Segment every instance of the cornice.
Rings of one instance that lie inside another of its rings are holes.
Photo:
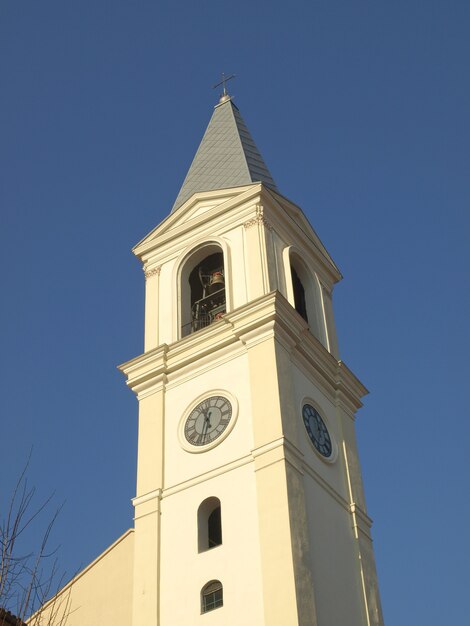
[[[367,389],[351,371],[341,359],[337,363],[337,377],[336,381],[337,395],[337,403],[345,405],[346,409],[350,409],[353,413],[362,406],[360,399],[361,398],[369,393]]]
[[[342,508],[350,513],[354,513],[357,511],[363,525],[371,524],[370,518],[360,509],[356,505],[352,504],[347,500],[321,476],[307,460],[301,450],[286,438],[282,437],[252,450],[252,456],[255,463],[255,471],[260,471],[280,461],[284,461],[288,464],[301,475],[307,475],[312,479],[343,507]]]
[[[330,391],[335,393],[337,402],[342,402],[350,409],[356,410],[362,406],[360,398],[367,394],[368,390],[350,370],[343,361],[336,359],[308,329],[307,325],[304,321],[282,295],[278,293],[278,309],[281,314],[278,319],[279,323],[282,328],[282,335],[290,339],[290,344],[295,343],[291,353],[294,361],[310,374],[314,373],[317,381]],[[288,345],[284,339],[284,345]],[[276,334],[280,337],[281,333]]]
[[[308,254],[313,256],[323,269],[325,274],[324,279],[328,284],[337,282],[342,279],[342,275],[320,238],[300,207],[274,191],[264,187],[259,200],[264,203],[265,211],[265,216],[269,221],[273,228],[288,240],[300,239],[305,250]]]
[[[209,192],[199,192],[195,194],[189,199],[176,211],[169,214],[135,245],[132,250],[138,257],[140,253],[140,249],[145,247],[149,242],[170,229],[181,220],[184,215],[191,212],[191,209],[201,200],[216,200],[222,198],[220,204],[224,204],[224,198],[231,199],[235,193],[241,193],[241,188],[229,188],[227,189],[217,190]]]
[[[346,511],[349,513],[351,512],[351,507],[350,502],[343,497],[332,485],[321,476],[321,474],[314,469],[310,463],[304,462],[302,467],[303,473],[312,479],[331,497]]]
[[[245,347],[239,342],[233,342],[221,350],[216,353],[212,352],[208,352],[203,356],[194,360],[188,360],[180,367],[173,369],[166,385],[167,390],[174,388],[202,374],[218,368],[230,361],[237,358],[245,353]]]
[[[153,390],[156,384],[165,384],[176,373],[187,366],[191,365],[209,355],[214,359],[221,356],[222,351],[228,351],[231,347],[236,347],[239,342],[239,338],[235,328],[261,328],[275,316],[275,308],[273,304],[275,297],[274,292],[223,316],[221,320],[202,330],[169,345],[165,344],[157,348],[132,359],[118,367],[126,376],[128,385],[137,395]]]
[[[252,450],[252,455],[254,462],[255,472],[260,472],[271,466],[283,461],[299,474],[303,475],[302,465],[303,455],[298,449],[285,438],[282,437]]]
[[[273,230],[273,226],[271,224],[264,215],[264,207],[258,203],[256,206],[256,212],[254,217],[247,221],[243,223],[244,228],[247,229],[257,225],[263,225],[269,230]]]
[[[219,322],[169,345],[164,344],[119,366],[120,370],[126,375],[128,386],[138,395],[153,393],[172,383],[184,370],[208,358],[212,362],[228,358],[237,350],[246,349],[259,342],[275,339],[291,354],[292,360],[321,384],[338,403],[353,411],[361,406],[360,398],[368,392],[342,361],[337,361],[308,330],[305,322],[279,292],[274,291],[226,314]]]
[[[162,498],[166,498],[186,489],[221,475],[238,469],[253,462],[253,459],[251,455],[245,455],[218,467],[209,470],[203,473],[177,484],[166,487],[162,493]]]
[[[133,506],[136,507],[153,500],[161,499],[162,495],[162,489],[159,488],[147,493],[134,497],[131,501]]]
[[[230,231],[242,227],[243,221],[251,218],[260,199],[259,193],[252,193],[245,198],[237,197],[230,204],[224,203],[206,211],[193,219],[176,226],[156,239],[139,257],[144,264],[152,265],[162,265],[170,259],[180,254],[183,249],[191,248],[198,241],[202,240],[211,241],[212,237],[223,237]]]
[[[134,254],[144,261],[148,259],[154,250],[166,246],[172,241],[181,237],[186,237],[189,233],[197,236],[198,232],[203,228],[207,222],[211,221],[211,231],[214,232],[218,225],[216,221],[240,223],[242,217],[238,211],[236,215],[231,215],[232,209],[244,204],[257,204],[263,187],[260,182],[249,187],[235,188],[226,191],[225,196],[230,196],[224,201],[196,216],[185,219],[189,207],[173,216],[171,222],[169,218],[163,222],[138,244],[133,249]],[[198,200],[212,198],[211,193],[207,192],[194,195],[192,204],[196,204]],[[221,195],[213,192],[214,199]]]
[[[165,385],[167,378],[166,374],[167,370],[167,356],[169,347],[166,343],[158,347],[118,366],[118,369],[127,377],[127,385],[137,394],[147,391],[156,391]]]
[[[210,221],[210,231],[221,236],[226,232],[238,226],[248,229],[256,225],[264,225],[268,231],[276,231],[289,244],[295,240],[301,243],[304,254],[314,259],[323,281],[329,288],[343,277],[320,239],[300,208],[286,198],[270,190],[260,182],[252,185],[213,192],[203,192],[196,194],[174,214],[170,216],[133,248],[133,252],[146,264],[159,265],[176,254],[176,249],[181,248],[181,240],[184,239],[184,247],[190,246],[192,241],[199,238],[207,232],[207,225]],[[190,212],[200,201],[223,198],[222,202],[193,217]]]

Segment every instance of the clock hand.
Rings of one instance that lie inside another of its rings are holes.
[[[209,429],[212,427],[210,421],[210,410],[208,410],[205,414],[203,428],[202,434],[203,442],[204,444],[207,437]]]
[[[204,444],[207,434],[207,430],[208,422],[206,417],[205,419],[202,432],[201,434],[202,436],[202,440]]]

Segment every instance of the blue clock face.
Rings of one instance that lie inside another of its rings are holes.
[[[318,452],[326,458],[331,457],[333,448],[330,436],[326,426],[322,418],[316,409],[309,404],[305,404],[303,407],[302,412],[304,424],[310,439]]]

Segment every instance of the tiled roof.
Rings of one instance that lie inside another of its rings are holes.
[[[237,107],[233,103],[231,99],[227,99],[216,106],[211,119],[173,207],[172,212],[178,208],[195,193],[201,191],[208,191],[245,185],[255,182],[262,182],[272,189],[277,191],[275,183],[244,122]]]

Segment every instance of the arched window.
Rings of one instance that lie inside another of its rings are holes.
[[[226,311],[225,270],[222,249],[216,244],[208,244],[197,249],[187,260],[181,273],[181,313],[182,333],[183,337],[191,333],[206,327],[221,318]]]
[[[198,509],[198,548],[199,552],[205,551],[222,544],[221,504],[219,499],[215,497],[210,497],[202,502]]]
[[[320,285],[317,276],[307,268],[305,263],[298,254],[292,251],[289,255],[289,260],[291,277],[292,295],[288,297],[297,311],[309,325],[310,332],[327,348],[326,330]]]
[[[223,587],[221,582],[217,580],[212,580],[203,587],[201,591],[201,613],[205,613],[215,609],[223,606]]]

